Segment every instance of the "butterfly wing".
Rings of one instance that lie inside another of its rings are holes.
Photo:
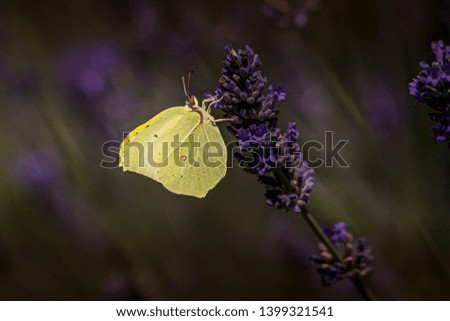
[[[174,148],[168,159],[168,166],[159,168],[158,176],[161,183],[169,190],[178,194],[193,196],[199,198],[205,197],[208,191],[215,187],[218,183],[226,174],[226,167],[227,153],[225,144],[217,126],[209,120],[197,125],[190,136],[186,138],[178,148]],[[184,122],[180,120],[180,127]],[[190,126],[188,121],[185,126]]]
[[[164,155],[167,155],[174,136],[178,134],[181,138],[187,136],[189,131],[194,129],[200,123],[200,116],[196,113],[192,113],[190,108],[182,106],[177,106],[166,109],[145,123],[139,126],[131,132],[123,141],[120,148],[120,161],[119,166],[123,167],[123,171],[132,171],[144,175],[160,182],[157,171],[165,164]],[[181,121],[184,126],[179,126]]]

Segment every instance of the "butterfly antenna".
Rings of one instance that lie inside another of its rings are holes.
[[[194,71],[190,71],[187,76],[187,83],[185,75],[182,76],[182,80],[184,92],[186,99],[186,103],[189,107],[193,107],[195,103],[194,98],[194,97],[190,95],[190,89],[191,75],[193,72]]]
[[[183,88],[186,99],[189,97],[188,94],[186,83],[185,77],[183,74],[182,79]]]

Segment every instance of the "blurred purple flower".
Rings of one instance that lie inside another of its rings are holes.
[[[56,188],[59,184],[61,176],[61,165],[57,154],[53,151],[49,149],[40,149],[42,150],[29,151],[25,152],[14,161],[11,174],[13,180],[19,187],[41,193],[41,192]]]
[[[97,44],[91,47],[83,48],[77,48],[69,51],[60,58],[59,69],[60,77],[66,91],[71,96],[75,96],[82,99],[95,99],[105,94],[110,87],[110,78],[115,70],[123,61],[119,51],[111,44]]]
[[[285,28],[294,27],[298,29],[304,29],[308,24],[309,18],[309,14],[317,9],[319,0],[266,0],[261,9],[263,15],[270,19],[275,23],[277,27]]]
[[[105,96],[98,104],[98,109],[97,114],[102,121],[101,127],[109,134],[110,138],[113,138],[119,140],[123,139],[123,135],[125,128],[124,124],[133,115],[133,111],[137,110],[141,103],[137,97],[129,92],[121,90],[117,90]]]
[[[393,137],[397,137],[400,131],[404,130],[403,125],[407,123],[408,114],[404,110],[404,105],[396,99],[395,91],[395,87],[384,79],[375,79],[377,80],[363,82],[363,103],[367,117],[377,134],[382,140],[391,141]]]
[[[195,2],[189,3],[189,6],[176,6],[169,12],[165,11],[162,2],[147,2],[138,0],[131,5],[130,20],[131,18],[131,29],[130,33],[136,44],[136,48],[161,54],[161,49],[169,56],[177,58],[182,57],[186,58],[187,54],[193,55],[196,49],[200,44],[202,32],[209,26],[206,21],[203,6]]]
[[[324,227],[323,231],[329,238],[342,257],[343,261],[338,260],[334,256],[323,243],[319,243],[320,254],[311,256],[311,260],[318,265],[317,270],[321,280],[324,285],[331,285],[336,283],[346,277],[348,278],[363,277],[369,274],[372,270],[372,264],[373,258],[371,252],[372,250],[367,245],[366,241],[361,238],[354,239],[352,235],[348,231],[345,222],[338,222],[332,227]]]
[[[195,52],[197,46],[198,46],[200,39],[198,34],[192,32],[192,30],[184,30],[181,32],[174,32],[167,35],[166,42],[166,50],[167,54],[173,57],[185,57],[187,53],[191,53]]]
[[[123,134],[124,122],[131,117],[140,104],[140,102],[135,93],[138,82],[133,76],[132,69],[121,54],[118,48],[108,43],[100,43],[91,46],[71,49],[61,56],[59,67],[59,72],[64,91],[68,97],[72,98],[73,103],[83,108],[88,116],[89,120],[94,121],[94,129],[99,132],[101,139],[105,139],[104,134],[106,133],[108,139],[122,139]]]
[[[346,224],[343,222],[337,222],[332,228],[328,227],[324,227],[323,230],[324,232],[330,239],[334,244],[345,241],[347,237],[347,231]]]
[[[409,93],[416,98],[416,101],[426,104],[435,111],[429,114],[431,120],[437,123],[433,128],[435,136],[435,142],[450,142],[450,46],[446,46],[442,40],[432,42],[431,47],[435,57],[435,61],[430,64],[421,61],[419,74],[409,83]]]
[[[104,244],[104,235],[94,218],[95,214],[88,203],[84,196],[68,182],[64,174],[63,164],[59,156],[54,150],[48,149],[38,149],[24,152],[15,159],[10,173],[11,179],[14,184],[36,198],[45,210],[44,212],[48,219],[59,225],[67,233],[77,233],[73,238],[79,242],[93,250],[101,248]]]
[[[131,6],[131,35],[135,38],[137,43],[144,49],[149,49],[153,47],[158,40],[159,36],[163,30],[160,14],[160,10],[154,2],[148,2],[139,0],[141,1],[134,1]]]

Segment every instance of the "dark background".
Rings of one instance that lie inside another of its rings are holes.
[[[332,130],[336,139],[350,139],[342,153],[351,168],[317,168],[315,185],[308,208],[322,224],[330,225],[337,221],[346,221],[354,236],[364,236],[373,248],[377,260],[368,284],[380,300],[414,300],[450,299],[449,151],[445,143],[434,143],[426,106],[416,105],[408,92],[408,83],[418,71],[419,60],[432,61],[431,40],[449,41],[450,5],[448,1],[415,0],[341,1],[307,0],[294,2],[284,15],[276,14],[265,1],[47,1],[1,1],[0,9],[0,300],[188,299],[241,300],[282,300],[360,299],[348,280],[324,289],[308,257],[317,251],[317,241],[300,216],[266,207],[263,186],[239,168],[231,168],[223,181],[203,201],[166,192],[160,184],[135,174],[100,167],[102,143],[121,139],[122,132],[131,130],[165,108],[184,103],[180,75],[195,69],[192,85],[197,96],[215,88],[221,72],[224,45],[231,42],[237,49],[248,43],[262,58],[262,71],[272,84],[285,83],[286,102],[279,104],[281,128],[291,121],[297,122],[301,143],[311,140],[324,141],[324,131]],[[221,124],[226,142],[232,139]]]

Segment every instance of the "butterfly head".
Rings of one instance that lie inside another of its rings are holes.
[[[190,81],[191,75],[193,72],[194,71],[190,71],[187,76],[187,80],[183,74],[182,79],[184,92],[186,99],[186,106],[190,107],[191,108],[198,106],[198,101],[195,96],[190,94]]]
[[[196,97],[193,95],[189,95],[191,96],[186,96],[186,106],[191,108],[198,107],[198,101]]]

